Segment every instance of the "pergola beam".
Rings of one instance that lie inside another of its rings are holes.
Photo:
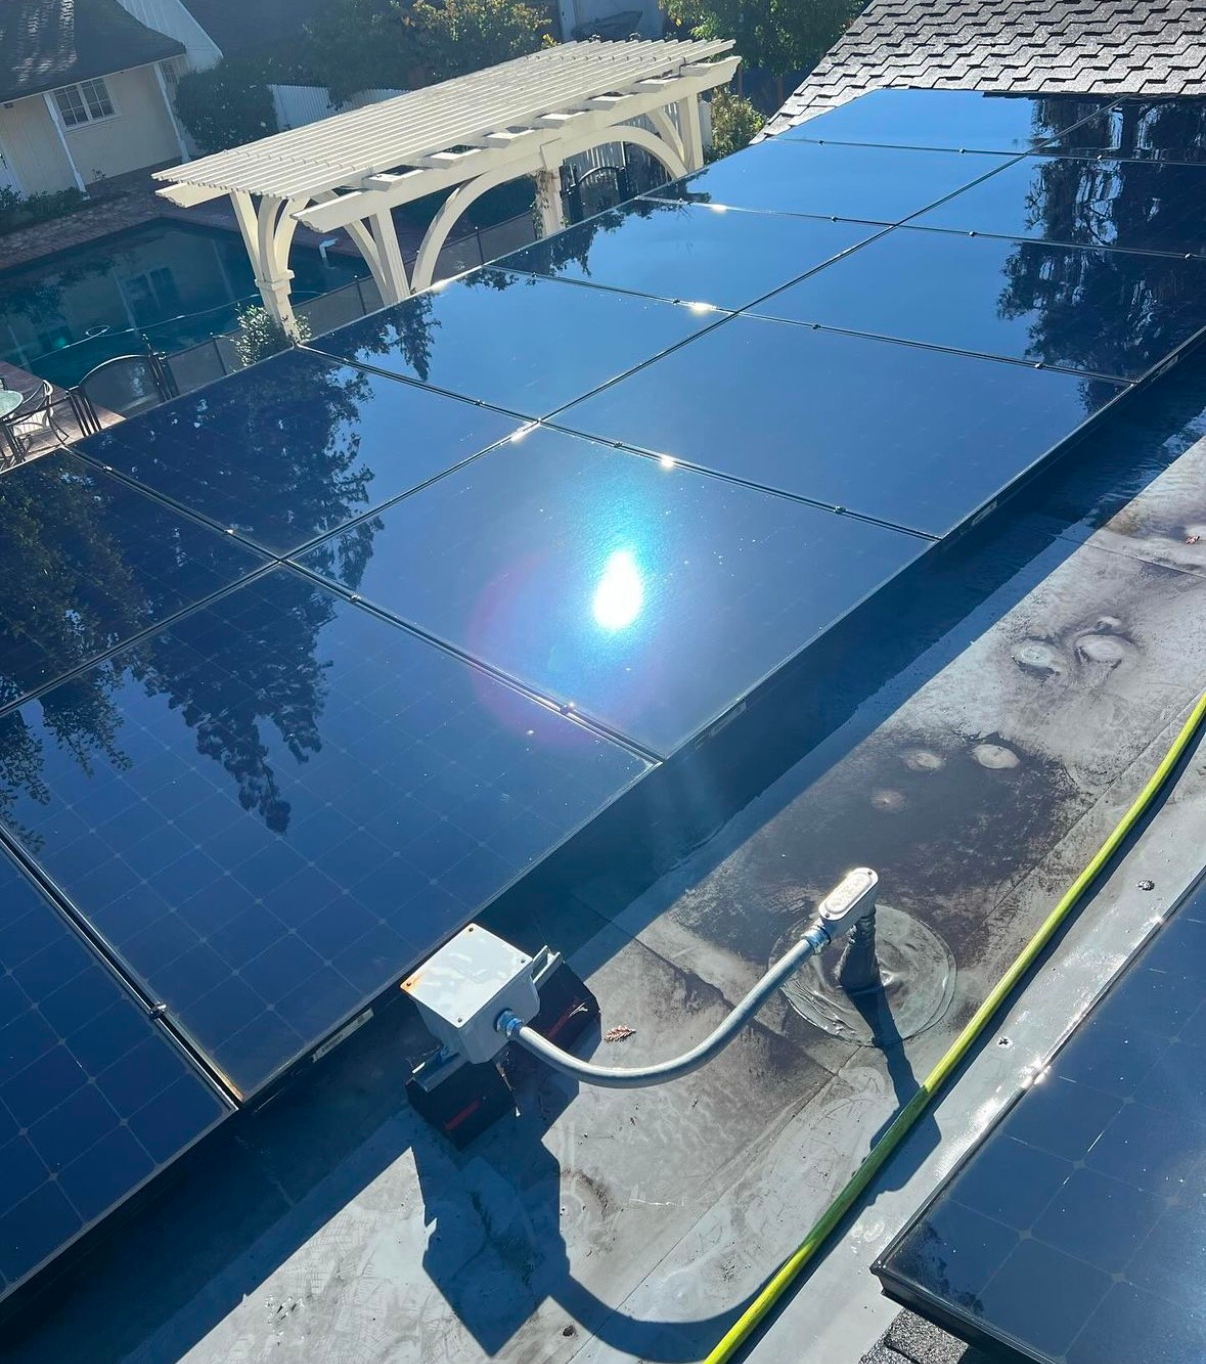
[[[376,175],[361,188],[302,211],[299,220],[317,231],[329,231],[341,225],[347,216],[362,217],[382,207],[393,208],[511,164],[516,167],[512,179],[528,173],[539,164],[538,148],[563,142],[561,158],[608,140],[604,133],[667,107],[667,90],[628,96],[608,109],[586,113],[569,128],[536,129],[512,138],[507,146],[468,151],[455,165],[394,176]],[[730,58],[708,67],[706,75],[682,79],[669,102],[694,104],[698,118],[697,100],[700,93],[730,80],[740,59]],[[702,133],[691,156],[681,156],[688,172],[702,165]],[[594,140],[580,147],[582,134],[588,132]],[[575,151],[567,151],[572,135]]]
[[[297,335],[290,300],[289,248],[299,222],[321,233],[345,228],[365,258],[385,303],[395,303],[431,284],[441,248],[464,209],[489,188],[523,176],[535,178],[542,233],[561,230],[561,168],[566,158],[613,141],[642,147],[676,178],[704,164],[698,98],[733,78],[740,58],[725,55],[732,43],[667,40],[568,44],[157,173],[163,197],[185,207],[229,195],[266,309],[288,331]],[[393,208],[445,189],[454,191],[428,230],[409,279],[391,215]],[[653,129],[633,123],[647,117]]]
[[[284,197],[339,188],[365,177],[504,129],[531,125],[531,121],[597,97],[624,91],[643,79],[697,74],[705,61],[723,55],[732,45],[725,41],[634,40],[620,43],[574,43],[561,45],[475,73],[397,97],[158,173],[155,177],[166,182],[204,186],[225,192],[238,189]]]

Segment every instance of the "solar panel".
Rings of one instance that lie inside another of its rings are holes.
[[[1028,157],[919,217],[914,226],[935,227],[1085,246],[1206,255],[1206,223],[1199,208],[1206,196],[1206,167],[1146,161],[1097,160],[1086,157]]]
[[[1121,157],[1145,160],[1161,160],[1199,163],[1206,159],[1206,110],[1200,98],[1183,99],[1123,99],[1115,102],[1058,139],[1059,149],[1066,154]]]
[[[969,237],[902,227],[757,305],[758,314],[802,322],[815,323],[962,350],[1073,368],[1130,380],[1137,379],[1206,328],[1206,261],[1162,255],[1076,248],[991,237]]]
[[[937,537],[954,530],[1124,389],[1106,380],[1088,381],[1063,373],[741,316],[556,416],[558,426],[680,458],[712,470]],[[731,392],[739,384],[741,402],[715,402],[715,394]]]
[[[1201,1210],[1206,1167],[1206,892],[1199,888],[1121,977],[1059,1053],[874,1267],[891,1294],[977,1338],[1001,1343],[1042,1364],[1133,1364],[1137,1359],[1192,1364],[1206,1357],[1206,1318],[1198,1309],[1206,1259],[1206,1224]]]
[[[793,140],[824,141],[1006,153],[1023,153],[1061,135],[1102,109],[1103,101],[1072,97],[1037,98],[967,90],[927,90],[885,89],[872,91],[784,131],[780,136]]]
[[[651,197],[738,208],[851,219],[884,224],[898,223],[1010,163],[1001,155],[817,143],[769,139],[651,193]]]
[[[5,1296],[231,1111],[172,1041],[161,1024],[152,1021],[79,935],[5,853],[0,850],[0,1298]]]
[[[328,354],[368,365],[531,418],[539,417],[683,341],[716,320],[714,314],[600,290],[585,290],[548,279],[486,268],[324,336],[313,344]]]
[[[0,721],[0,803],[6,827],[43,866],[135,979],[241,1094],[249,1095],[350,1017],[648,769],[644,761],[444,652],[289,570],[278,569],[228,594],[114,660],[104,677],[86,673]]]
[[[262,566],[259,556],[63,451],[6,472],[0,480],[0,689],[0,711],[51,682]]]
[[[876,234],[877,229],[869,225],[768,214],[724,213],[705,206],[645,199],[611,210],[506,258],[508,269],[555,276],[669,299],[702,302],[729,309],[742,308]]]
[[[336,537],[301,560],[386,610],[666,756],[726,711],[764,678],[924,551],[927,542],[785,499],[543,429],[493,453],[384,512],[369,555],[356,561]]]
[[[514,419],[470,403],[462,402],[294,349],[238,375],[116,427],[84,444],[83,453],[274,553],[287,553],[438,474],[516,430]]]

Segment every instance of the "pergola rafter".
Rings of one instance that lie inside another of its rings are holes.
[[[739,62],[727,41],[634,40],[566,44],[157,173],[166,186],[158,194],[184,207],[229,195],[266,309],[290,331],[295,326],[290,300],[289,250],[299,221],[319,231],[346,229],[367,261],[383,300],[392,304],[431,284],[436,262],[453,226],[472,201],[496,185],[525,176],[534,177],[543,233],[561,230],[560,169],[565,159],[607,142],[623,142],[643,148],[677,178],[704,164],[698,98],[730,80]],[[439,190],[454,190],[430,226],[408,278],[390,210]],[[646,118],[653,130],[631,120]]]

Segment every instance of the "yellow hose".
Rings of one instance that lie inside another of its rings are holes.
[[[1117,825],[1010,966],[953,1043],[791,1256],[784,1262],[707,1357],[706,1364],[724,1364],[733,1359],[758,1326],[824,1244],[922,1114],[928,1108],[1022,978],[1155,800],[1206,718],[1206,694],[1202,695],[1151,778]]]

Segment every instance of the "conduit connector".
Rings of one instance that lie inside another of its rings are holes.
[[[876,916],[874,907],[854,925],[844,949],[837,970],[837,980],[843,991],[851,996],[879,989],[882,983],[876,948]]]

